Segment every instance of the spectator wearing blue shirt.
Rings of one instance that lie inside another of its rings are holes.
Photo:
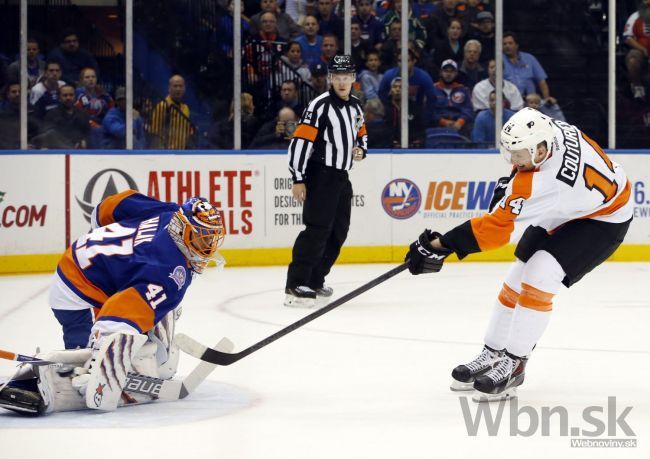
[[[233,16],[234,12],[234,0],[229,0],[228,5],[228,12],[217,19],[217,23],[215,29],[215,39],[222,52],[229,58],[232,58],[233,46],[233,36],[234,20]],[[241,1],[241,35],[242,39],[246,39],[250,34],[250,30],[249,19],[244,15],[245,9],[245,3]]]
[[[467,87],[455,81],[458,74],[458,66],[455,61],[449,59],[441,63],[440,80],[434,84],[434,97],[433,122],[436,127],[444,127],[453,129],[463,134],[468,131],[473,118],[473,110],[470,92]]]
[[[357,5],[357,15],[354,17],[360,19],[361,31],[361,38],[369,41],[372,46],[375,47],[379,44],[381,45],[384,26],[382,21],[373,14],[374,13],[371,0],[358,0]]]
[[[378,98],[378,92],[381,81],[383,77],[383,73],[380,73],[379,69],[381,65],[379,54],[376,50],[372,52],[368,53],[365,64],[366,68],[359,73],[359,80],[361,84],[361,88],[367,100]]]
[[[428,0],[417,0],[412,3],[412,7],[414,15],[422,22],[428,20],[438,9],[438,7]]]
[[[557,104],[543,103],[541,97],[535,93],[531,93],[526,96],[525,101],[525,106],[533,108],[541,112],[545,115],[551,118],[566,122],[565,116],[560,108]]]
[[[126,93],[125,88],[121,87],[116,89],[115,98],[116,106],[108,111],[103,120],[102,125],[104,133],[103,142],[103,147],[107,149],[122,149],[126,148]],[[144,148],[144,131],[142,119],[137,111],[133,109],[133,146],[136,150]]]
[[[551,97],[549,88],[547,82],[547,75],[537,59],[531,54],[519,51],[519,45],[515,34],[511,32],[504,32],[503,37],[504,67],[504,78],[512,82],[519,90],[523,97],[530,93],[538,92],[535,87],[539,87],[539,92],[542,96],[544,100],[552,104],[558,103],[555,98]]]
[[[482,145],[485,147],[490,147],[494,146],[495,140],[495,121],[496,99],[496,91],[493,90],[489,96],[489,109],[480,111],[475,119],[474,126],[472,130],[471,137],[472,142],[479,143],[488,144],[490,145]],[[514,113],[512,110],[504,108],[502,116],[502,127],[507,122]]]
[[[310,66],[315,65],[321,62],[321,50],[323,38],[319,33],[319,24],[317,18],[314,16],[306,16],[303,23],[303,34],[294,40],[301,45],[303,60]]]
[[[342,19],[334,13],[334,4],[332,0],[318,0],[316,17],[317,17],[319,24],[321,33],[323,36],[329,33],[335,34],[337,38],[341,43],[344,39],[344,23]]]
[[[408,53],[408,76],[409,74],[408,87],[409,99],[413,104],[414,109],[427,110],[423,112],[429,116],[433,111],[433,105],[435,97],[433,81],[428,73],[415,65],[420,57],[415,50],[415,45],[410,45]],[[386,107],[390,105],[390,97],[391,83],[397,77],[401,76],[401,67],[399,66],[390,69],[385,72],[379,86],[379,97]],[[396,58],[398,64],[401,64],[401,60],[399,56],[400,51],[397,51]]]

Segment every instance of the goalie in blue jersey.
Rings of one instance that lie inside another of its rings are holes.
[[[115,410],[119,405],[149,401],[138,394],[129,394],[124,388],[129,372],[161,379],[169,379],[175,374],[178,361],[178,350],[173,342],[175,322],[180,315],[180,304],[194,276],[202,273],[211,260],[223,265],[223,258],[216,252],[226,235],[221,213],[204,198],[192,198],[181,205],[163,202],[129,190],[106,198],[94,210],[91,217],[91,231],[78,239],[68,248],[58,264],[50,290],[50,305],[63,330],[63,339],[66,350],[39,355],[41,359],[68,364],[63,372],[60,368],[41,367],[37,379],[29,364],[25,366],[7,387],[0,391],[0,406],[24,413],[35,414],[82,409]]]

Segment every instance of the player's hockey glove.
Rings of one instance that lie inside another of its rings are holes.
[[[406,255],[405,260],[408,264],[409,271],[414,275],[426,273],[437,272],[441,269],[445,258],[453,252],[447,249],[436,249],[431,244],[431,240],[441,237],[442,234],[426,229],[415,242],[410,245],[409,251]]]
[[[493,196],[489,204],[488,211],[491,212],[494,208],[501,200],[505,195],[506,190],[509,183],[516,173],[516,169],[513,169],[513,173],[508,177],[503,177],[499,178],[494,189]]]

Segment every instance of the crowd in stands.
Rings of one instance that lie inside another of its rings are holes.
[[[401,146],[401,46],[408,47],[408,146],[413,147],[448,147],[452,145],[489,147],[494,145],[496,63],[495,58],[495,21],[489,0],[353,0],[350,36],[357,77],[352,93],[363,101],[371,148],[389,148]],[[342,17],[343,0],[242,0],[243,92],[241,96],[242,148],[285,148],[308,99],[328,90],[327,64],[334,55],[343,52],[344,25]],[[125,89],[117,86],[112,95],[99,84],[100,69],[95,58],[81,46],[77,32],[70,30],[62,32],[58,46],[43,55],[37,40],[27,39],[27,57],[29,116],[28,136],[30,146],[37,148],[124,148],[126,135]],[[227,116],[215,113],[213,124],[199,135],[189,106],[184,102],[186,83],[184,76],[176,74],[169,79],[168,94],[133,112],[134,148],[196,149],[199,137],[207,148],[228,149],[233,147],[233,103]],[[555,118],[564,119],[564,114],[552,92],[545,70],[535,56],[521,49],[516,34],[504,31],[503,40],[503,122],[524,106],[533,106]],[[623,33],[626,49],[625,64],[633,97],[645,103],[650,51],[650,0],[642,0],[639,10],[628,19]],[[0,148],[19,148],[20,62],[16,61],[6,67],[0,112]],[[232,60],[233,0],[229,1],[214,27],[214,43],[223,56]],[[401,43],[401,1],[408,1],[408,43]]]
[[[408,7],[408,110],[410,147],[436,147],[436,139],[467,146],[477,142],[481,146],[493,146],[494,133],[486,133],[487,117],[491,116],[494,127],[494,109],[490,104],[490,94],[494,89],[496,70],[494,58],[495,20],[485,1],[477,0],[410,1]],[[245,3],[245,10],[252,14],[242,29],[251,31],[243,39],[245,56],[258,56],[247,63],[248,86],[257,106],[270,97],[273,101],[258,118],[259,127],[265,122],[264,115],[273,114],[278,122],[282,120],[281,111],[289,107],[299,117],[298,98],[285,98],[285,87],[293,80],[297,85],[310,85],[313,97],[327,90],[327,64],[334,55],[342,52],[343,34],[342,1],[325,0],[284,2],[285,9],[278,7],[277,0],[261,0],[258,6],[252,1]],[[357,0],[353,4],[350,33],[351,51],[357,70],[357,80],[352,93],[360,98],[373,127],[369,129],[371,147],[390,148],[401,146],[401,8],[402,0],[383,1]],[[544,69],[533,55],[519,50],[517,38],[512,32],[504,35],[504,106],[506,115],[523,108],[525,97],[541,94],[540,109],[562,118],[562,112],[551,94]],[[260,42],[268,53],[283,53],[279,61],[295,72],[274,72],[272,60],[259,58]],[[259,148],[263,144],[259,138],[242,137],[242,147]],[[276,89],[259,88],[272,74]],[[477,117],[483,110],[479,127],[474,129]],[[214,143],[214,146],[231,145],[232,141]],[[274,138],[266,146],[282,144]]]

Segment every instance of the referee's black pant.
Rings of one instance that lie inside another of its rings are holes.
[[[289,266],[286,287],[293,288],[303,285],[315,289],[321,288],[327,275],[338,257],[341,248],[347,236],[350,223],[352,190],[347,171],[340,170],[309,161],[306,171],[305,185],[307,194],[303,209],[303,222],[307,227],[297,236],[292,253],[292,261]]]

